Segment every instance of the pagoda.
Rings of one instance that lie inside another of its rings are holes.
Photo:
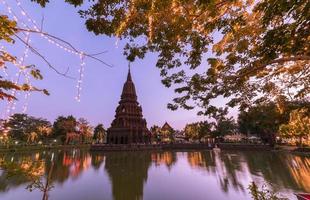
[[[112,123],[110,128],[107,131],[107,144],[124,144],[145,143],[150,143],[151,135],[150,131],[147,129],[147,125],[146,121],[143,117],[142,113],[142,109],[138,102],[134,83],[133,83],[131,75],[130,68],[129,68],[126,82],[124,83],[123,90],[121,95],[121,99],[117,108],[116,109],[116,113],[115,118]]]

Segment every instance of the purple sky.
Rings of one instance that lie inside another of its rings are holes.
[[[46,118],[52,121],[59,115],[67,115],[71,114],[77,117],[83,117],[87,119],[94,125],[98,123],[103,123],[105,127],[109,127],[114,117],[116,107],[120,98],[122,87],[127,75],[128,63],[123,55],[123,48],[124,42],[120,42],[116,46],[116,39],[103,36],[96,36],[92,33],[87,31],[84,25],[84,20],[80,18],[76,11],[79,10],[61,1],[52,1],[43,9],[27,0],[28,1],[21,1],[22,5],[35,21],[40,21],[44,15],[44,26],[43,30],[68,41],[76,47],[86,52],[93,53],[100,52],[105,50],[109,51],[101,56],[101,59],[114,66],[113,68],[109,68],[99,63],[86,58],[85,75],[83,79],[81,101],[79,104],[74,98],[77,92],[76,85],[76,81],[68,79],[58,75],[53,71],[38,57],[30,53],[26,60],[26,64],[36,64],[41,70],[45,79],[41,81],[31,81],[35,86],[49,90],[51,96],[46,96],[39,93],[32,93],[29,99],[28,114],[35,116]],[[162,125],[166,121],[170,123],[174,128],[180,129],[184,127],[186,123],[196,121],[203,120],[203,118],[196,116],[197,110],[189,111],[181,110],[175,111],[171,111],[166,108],[167,103],[175,96],[173,89],[166,88],[161,84],[160,79],[159,70],[155,67],[156,59],[156,54],[148,54],[145,59],[135,61],[132,65],[132,75],[138,95],[138,100],[142,106],[144,116],[146,119],[149,127],[154,124]],[[69,74],[78,78],[78,71],[80,63],[78,56],[74,56],[54,46],[38,36],[32,35],[32,45],[38,49],[59,71],[64,71],[69,67],[70,69]],[[17,56],[21,56],[25,48],[17,42],[14,47],[5,45],[9,51]],[[16,105],[15,112],[21,112],[22,108],[25,103],[24,98],[24,94],[18,96],[19,100]],[[5,0],[11,6],[13,11],[21,16],[15,0]],[[5,112],[6,102],[0,101],[0,113]],[[9,15],[4,5],[0,3],[0,12]],[[10,74],[14,75],[14,71],[10,69]]]

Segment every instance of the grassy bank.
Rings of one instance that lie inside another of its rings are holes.
[[[89,149],[91,145],[89,144],[82,144],[78,145],[16,145],[4,146],[0,146],[0,152],[13,152],[26,151],[43,150],[61,149],[81,148],[85,149]]]

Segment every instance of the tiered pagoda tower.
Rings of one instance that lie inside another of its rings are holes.
[[[151,137],[151,132],[147,129],[147,125],[146,121],[143,117],[142,113],[142,109],[138,102],[134,83],[133,83],[130,71],[130,67],[129,69],[127,79],[123,87],[123,90],[121,95],[121,99],[117,108],[115,118],[112,123],[110,128],[107,131],[107,144],[121,144],[144,143],[150,143]]]

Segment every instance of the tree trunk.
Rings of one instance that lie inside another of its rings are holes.
[[[302,147],[303,145],[302,144],[302,136],[299,136],[299,147],[303,148]]]

